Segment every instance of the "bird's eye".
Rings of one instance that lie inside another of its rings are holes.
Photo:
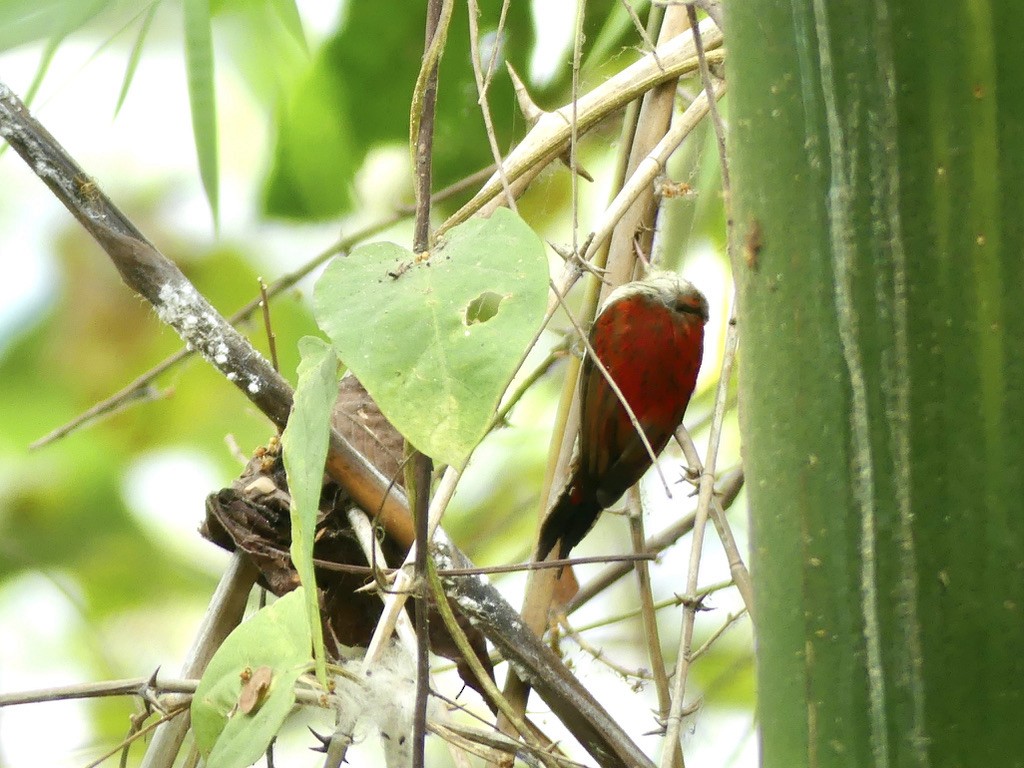
[[[695,315],[700,318],[705,322],[708,320],[708,312],[706,306],[700,301],[677,300],[674,305],[674,310],[677,312]]]

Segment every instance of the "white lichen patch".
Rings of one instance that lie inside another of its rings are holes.
[[[244,360],[232,359],[232,340],[237,332],[211,308],[206,301],[191,284],[183,281],[175,284],[168,283],[161,286],[155,306],[158,315],[163,322],[173,327],[184,340],[188,349],[197,351],[205,358],[223,372],[228,380],[242,386],[251,395],[255,395],[263,389],[261,379],[248,371]],[[259,363],[259,354],[250,351],[241,353],[245,358],[254,357],[254,362]],[[234,348],[239,349],[237,341]]]
[[[387,766],[393,768],[410,765],[412,754],[412,722],[416,688],[414,659],[402,645],[396,642],[386,648],[379,661],[361,671],[359,662],[348,665],[345,671],[351,673],[335,677],[335,693],[339,711],[339,722],[352,724],[356,732],[372,728],[379,732]],[[436,704],[431,703],[436,715]]]
[[[158,296],[159,303],[154,306],[161,320],[175,329],[185,342],[188,348],[196,350],[222,370],[230,363],[230,348],[225,335],[224,324],[215,313],[208,310],[205,301],[192,285],[184,282],[177,284],[168,283],[161,286]]]
[[[160,289],[158,296],[159,303],[155,308],[161,320],[175,328],[185,327],[185,318],[190,317],[199,300],[198,292],[191,285],[185,284],[175,286],[167,282]],[[193,316],[190,324],[193,328],[197,323],[197,319]]]

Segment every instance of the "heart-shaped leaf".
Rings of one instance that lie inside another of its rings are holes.
[[[419,450],[439,461],[460,466],[485,433],[501,397],[544,315],[548,282],[547,263],[542,242],[522,219],[507,209],[498,209],[489,219],[477,218],[452,229],[425,260],[392,243],[375,243],[356,249],[350,256],[333,259],[315,286],[314,309],[319,325],[330,338],[343,363],[357,376],[395,427]]]

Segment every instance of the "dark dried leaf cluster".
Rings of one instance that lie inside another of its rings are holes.
[[[205,538],[229,551],[242,550],[260,570],[259,583],[275,595],[283,595],[298,587],[300,582],[289,553],[291,541],[290,498],[279,444],[275,440],[250,460],[241,475],[230,486],[208,496],[207,515],[200,531]],[[342,658],[345,647],[366,647],[382,612],[382,603],[375,590],[359,591],[375,578],[348,520],[347,510],[353,505],[350,497],[332,480],[325,475],[314,542],[314,557],[324,633],[330,655],[336,660]],[[401,486],[402,438],[387,421],[354,376],[342,379],[334,414],[334,426],[384,474]],[[480,692],[479,683],[463,661],[441,618],[431,611],[431,650],[456,662],[463,681]],[[454,602],[450,604],[484,668],[493,673],[483,634],[464,619]],[[387,566],[402,563],[408,550],[381,528],[378,539]]]

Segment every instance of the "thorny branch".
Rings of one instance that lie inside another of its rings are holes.
[[[583,135],[602,119],[642,95],[655,85],[673,80],[684,74],[696,71],[697,61],[692,39],[689,35],[682,35],[657,48],[657,55],[653,52],[610,78],[600,86],[581,96],[576,103],[542,115],[527,135],[505,159],[502,170],[515,192],[521,191],[527,183],[568,148],[572,131],[572,115],[575,108],[578,134]],[[503,201],[503,185],[499,174],[494,174],[472,199],[438,228],[438,235],[479,212],[487,213]],[[721,51],[711,51],[722,44],[721,32],[708,20],[700,25],[709,60],[722,60]]]

